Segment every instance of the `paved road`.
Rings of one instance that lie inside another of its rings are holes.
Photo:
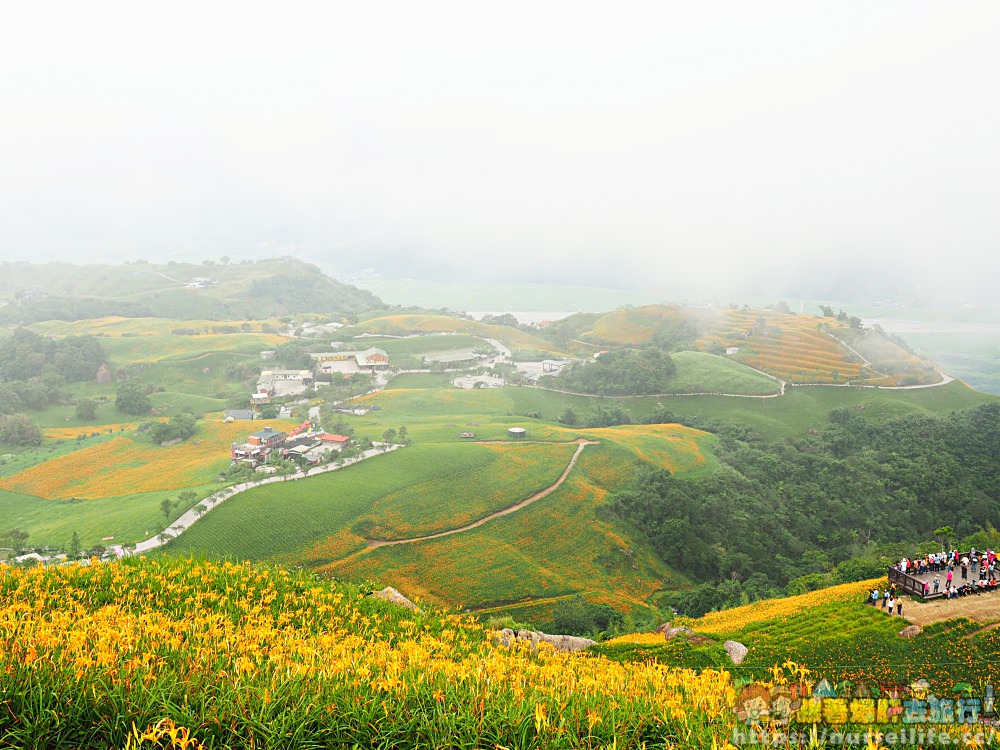
[[[209,511],[234,496],[250,489],[272,483],[298,480],[336,470],[374,456],[400,448],[400,445],[392,445],[384,448],[376,442],[375,447],[364,452],[356,457],[348,459],[341,465],[329,464],[313,467],[303,472],[284,476],[271,476],[261,479],[230,486],[216,492],[198,503],[207,507],[206,511],[200,515],[192,508],[184,513],[172,523],[165,533],[170,537],[166,539],[161,539],[161,534],[138,543],[133,554],[141,554],[163,545],[190,527]],[[122,546],[116,545],[109,548],[119,556],[123,554]]]

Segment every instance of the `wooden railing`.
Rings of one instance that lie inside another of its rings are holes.
[[[896,566],[890,566],[888,572],[888,578],[891,583],[896,583],[900,588],[908,593],[916,595],[921,597],[925,597],[924,591],[924,582],[918,578],[909,574],[901,572]],[[929,593],[925,596],[929,599],[943,596],[943,592],[934,593]]]

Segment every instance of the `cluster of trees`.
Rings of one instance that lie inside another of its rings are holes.
[[[143,424],[142,431],[147,433],[154,444],[160,444],[178,440],[185,440],[196,434],[198,427],[196,417],[188,413],[184,413],[165,422],[155,422]]]
[[[322,373],[316,377],[318,382],[328,382],[328,387],[323,388],[323,396],[325,401],[330,402],[345,400],[369,392],[375,388],[377,380],[376,375],[370,372],[359,372],[350,374],[332,373],[327,375]]]
[[[312,369],[315,364],[309,355],[310,351],[317,351],[317,342],[307,340],[293,340],[278,346],[275,350],[275,362],[270,364],[275,367],[280,365],[287,369]]]
[[[177,508],[189,508],[197,498],[197,493],[189,490],[181,492],[176,500],[169,498],[164,498],[161,502],[160,506],[165,518],[165,522],[169,522],[172,518]]]
[[[0,544],[8,547],[13,551],[14,555],[19,555],[23,553],[25,549],[25,543],[29,536],[28,532],[26,532],[18,528],[14,528],[0,535]]]
[[[580,595],[561,600],[553,607],[553,628],[556,633],[586,637],[622,627],[625,621],[625,615],[608,604],[588,602]]]
[[[617,425],[632,424],[631,414],[620,407],[613,407],[599,403],[594,411],[589,414],[581,416],[571,407],[567,407],[559,419],[560,422],[569,426],[600,427],[605,427]]]
[[[673,605],[695,615],[714,602],[733,603],[733,596],[753,599],[789,591],[789,585],[808,576],[827,576],[852,557],[867,560],[882,572],[878,549],[899,550],[895,545],[933,538],[935,530],[948,524],[959,538],[1000,524],[1000,474],[996,470],[1000,454],[1000,404],[993,404],[939,418],[912,416],[884,421],[870,420],[853,408],[831,411],[829,425],[817,434],[780,444],[768,443],[745,428],[720,428],[716,452],[722,468],[700,478],[681,478],[651,467],[642,467],[632,485],[612,496],[611,508],[642,531],[665,562],[710,588]],[[866,577],[870,567],[851,571]]]
[[[532,324],[521,323],[512,313],[504,313],[499,315],[485,314],[480,318],[480,322],[486,325],[504,326],[521,330],[535,332],[537,327]]]
[[[858,329],[862,327],[862,321],[860,317],[856,316],[849,316],[846,312],[841,309],[835,314],[832,307],[827,305],[820,305],[820,307],[823,317],[827,317],[836,318],[839,322],[846,323],[852,328]]]
[[[25,447],[42,445],[43,435],[40,429],[24,414],[0,415],[0,443],[5,443],[11,445]]]
[[[92,319],[111,316],[140,318],[156,316],[154,310],[148,306],[119,300],[88,298],[46,297],[29,302],[22,299],[17,305],[10,305],[0,308],[0,324],[5,325],[11,324],[28,325],[41,321],[58,320],[70,321]]]
[[[17,328],[11,336],[0,344],[0,380],[8,383],[12,381],[26,381],[48,374],[58,375],[68,382],[78,382],[93,379],[102,363],[106,360],[106,354],[97,339],[92,336],[72,336],[57,340],[41,336],[27,329]]]
[[[384,431],[381,439],[383,450],[385,450],[392,445],[407,445],[411,444],[406,425],[400,427],[398,431],[394,428],[389,428]]]
[[[573,363],[565,368],[558,378],[558,384],[561,389],[596,395],[650,395],[666,393],[670,391],[670,382],[676,372],[675,364],[669,354],[658,348],[627,349],[603,353],[593,361]]]
[[[48,372],[43,375],[26,380],[14,380],[0,384],[0,414],[13,414],[28,410],[38,410],[43,409],[52,404],[61,402],[66,397],[63,389],[67,382],[62,376],[52,372]]]

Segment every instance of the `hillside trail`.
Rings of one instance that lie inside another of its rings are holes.
[[[568,477],[583,449],[588,445],[595,445],[599,443],[581,438],[574,441],[578,447],[560,476],[552,485],[515,504],[460,527],[428,535],[396,540],[367,540],[367,547],[359,552],[366,552],[381,547],[407,544],[439,538],[468,531],[477,528],[494,519],[514,513],[547,496],[559,488]]]
[[[913,624],[923,627],[929,624],[961,617],[965,617],[985,625],[991,625],[1000,619],[1000,598],[995,591],[978,595],[971,595],[954,599],[938,599],[925,602],[918,602],[908,597],[905,601],[903,618]]]

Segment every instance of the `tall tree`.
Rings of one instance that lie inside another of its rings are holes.
[[[129,381],[119,385],[116,390],[116,397],[115,404],[117,409],[125,414],[136,415],[144,415],[150,412],[152,405],[141,382]]]

